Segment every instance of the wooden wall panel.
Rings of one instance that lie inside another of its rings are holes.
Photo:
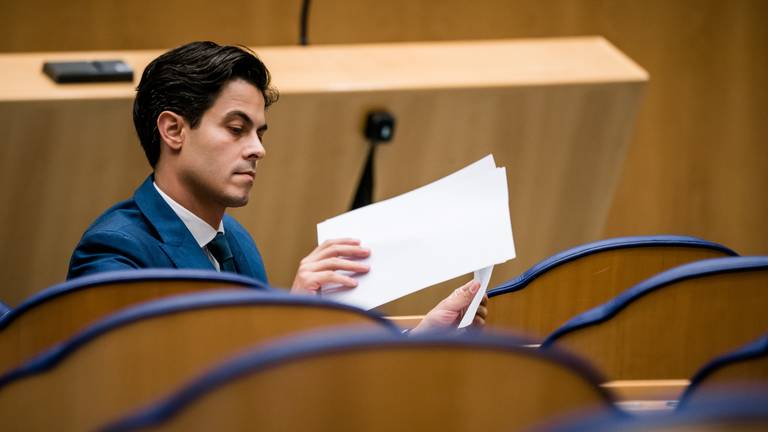
[[[743,254],[768,254],[768,201],[763,198],[768,190],[768,86],[764,78],[768,74],[768,2],[757,0],[666,0],[597,0],[491,0],[463,1],[393,0],[386,2],[367,0],[313,1],[309,41],[318,44],[533,37],[601,34],[647,70],[651,77],[632,141],[605,225],[598,237],[660,233],[692,234],[727,244]],[[192,39],[207,38],[254,45],[295,43],[299,10],[299,1],[260,0],[255,2],[148,2],[77,0],[72,2],[0,0],[0,51],[82,49],[128,49],[171,46]],[[535,261],[557,251],[550,251],[525,258]],[[517,224],[516,231],[528,228]]]
[[[716,0],[646,0],[555,0],[544,2],[529,0],[427,1],[393,0],[385,3],[372,1],[346,2],[343,8],[332,6],[341,2],[316,3],[313,8],[310,41],[324,43],[560,36],[601,34],[648,71],[651,78],[632,143],[606,225],[599,237],[663,233],[690,234],[725,243],[743,254],[768,254],[768,196],[768,84],[763,77],[768,76],[768,2],[757,0],[720,1]]]
[[[133,49],[157,49],[174,47],[194,40],[214,40],[224,43],[251,45],[285,45],[298,43],[300,2],[276,0],[226,0],[222,1],[190,0],[137,0],[131,1],[109,0],[0,0],[0,52],[110,50]]]
[[[488,154],[494,154],[497,165],[507,168],[510,213],[517,254],[515,259],[494,268],[490,287],[516,276],[535,264],[538,258],[600,236],[611,204],[611,200],[625,155],[641,98],[641,88],[623,83],[603,84],[477,90],[401,98],[387,105],[400,120],[395,141],[378,149],[376,172],[377,198],[388,198],[426,184]],[[424,313],[460,285],[462,281],[453,281],[409,296],[382,307],[387,314],[411,314]]]
[[[71,250],[94,218],[118,200],[130,198],[133,190],[150,171],[132,128],[130,100],[86,100],[13,103],[0,103],[0,115],[3,138],[0,154],[0,229],[2,241],[2,299],[14,306],[26,297],[47,286],[64,280]]]

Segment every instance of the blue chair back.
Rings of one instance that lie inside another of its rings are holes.
[[[738,255],[733,250],[719,244],[689,236],[659,235],[614,238],[581,245],[554,255],[540,262],[516,278],[507,281],[489,291],[489,326],[525,332],[541,340],[572,317],[611,299],[630,287],[653,275],[682,264],[705,259]]]
[[[763,334],[768,324],[768,257],[732,257],[706,260],[684,265],[654,276],[634,286],[608,302],[573,318],[546,338],[542,345],[545,349],[552,346],[564,347],[589,359],[612,380],[635,379],[685,379],[715,355],[732,349]]]
[[[71,339],[58,345],[14,370],[0,377],[0,416],[9,428],[29,430],[91,430],[108,420],[160,397],[217,362],[245,349],[294,332],[317,328],[348,325],[368,326],[384,332],[399,334],[399,330],[382,317],[373,313],[312,297],[292,296],[284,293],[238,290],[219,290],[165,298],[120,311],[89,327]]]
[[[699,370],[693,377],[690,384],[681,398],[677,409],[684,409],[710,394],[714,394],[726,390],[734,391],[743,390],[757,386],[762,387],[768,387],[768,332],[760,338],[736,350],[715,358]]]
[[[210,371],[162,401],[114,423],[104,430],[121,431],[148,428],[166,430],[257,430],[266,432],[288,430],[358,430],[375,431],[408,430],[471,430],[498,431],[521,430],[552,416],[595,410],[621,416],[612,404],[612,397],[598,385],[602,378],[590,368],[572,356],[556,351],[544,353],[524,347],[530,340],[503,335],[470,333],[462,336],[438,334],[403,337],[393,335],[350,332],[337,334],[312,334],[281,341],[245,354]]]
[[[241,288],[251,290],[272,290],[260,281],[231,273],[200,270],[163,269],[141,269],[100,273],[70,280],[37,293],[0,318],[0,373],[4,372],[52,346],[67,339],[88,325],[120,309],[143,302],[177,294],[223,288]]]
[[[695,406],[665,415],[651,415],[617,418],[599,414],[558,420],[538,429],[541,432],[620,432],[671,431],[744,432],[768,430],[768,386],[750,392],[720,393],[711,395]]]

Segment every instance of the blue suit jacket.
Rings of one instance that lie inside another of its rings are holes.
[[[105,271],[146,268],[156,268],[215,269],[207,256],[183,223],[153,187],[153,176],[149,176],[136,191],[133,198],[119,203],[107,210],[87,229],[71,257],[67,279]],[[267,283],[266,273],[260,253],[248,232],[232,217],[225,215],[223,221],[225,234],[233,254],[238,273]]]

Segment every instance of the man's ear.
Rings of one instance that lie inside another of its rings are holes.
[[[183,117],[176,113],[169,111],[162,111],[157,119],[157,126],[162,142],[167,145],[172,149],[177,151],[181,149],[185,136],[185,131],[186,123]]]

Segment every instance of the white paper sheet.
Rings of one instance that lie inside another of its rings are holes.
[[[370,309],[430,286],[514,258],[515,253],[509,213],[506,173],[505,168],[496,168],[491,155],[435,182],[402,195],[343,214],[318,224],[318,241],[346,237],[361,239],[362,245],[373,251],[367,261],[371,268],[370,273],[353,276],[359,281],[355,289],[345,289],[338,286],[323,286],[323,295],[334,300]]]
[[[473,324],[474,317],[485,293],[486,293],[492,274],[493,266],[489,266],[474,272],[474,280],[479,281],[480,282],[480,286],[476,294],[458,326],[458,328],[463,328]]]

